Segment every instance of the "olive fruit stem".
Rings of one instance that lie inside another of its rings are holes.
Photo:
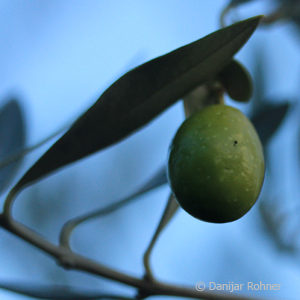
[[[224,96],[223,98],[224,91],[223,86],[217,81],[212,81],[204,84],[198,87],[188,94],[183,98],[184,109],[186,118],[187,118],[194,113],[209,105],[224,103]],[[158,226],[144,254],[143,260],[145,271],[145,278],[149,280],[155,280],[150,266],[150,256],[160,234],[164,228],[172,218],[179,207],[179,205],[173,193],[170,194],[167,204]]]
[[[184,109],[186,118],[187,118],[196,112],[200,110],[206,106],[216,104],[224,104],[224,89],[222,85],[217,81],[212,81],[214,82],[209,82],[198,87],[188,94],[183,98]]]

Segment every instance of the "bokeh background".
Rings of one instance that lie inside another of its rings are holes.
[[[77,1],[0,0],[0,108],[13,96],[21,103],[26,125],[26,145],[31,145],[50,135],[73,120],[88,108],[111,83],[128,70],[146,61],[197,39],[218,29],[220,13],[228,1],[171,0],[159,1],[124,0],[120,1],[101,0]],[[258,282],[280,284],[280,291],[252,292],[243,289],[242,294],[269,299],[295,300],[300,295],[299,224],[299,112],[300,34],[294,22],[286,21],[260,28],[236,57],[247,67],[255,79],[256,89],[254,104],[238,104],[227,99],[228,104],[236,106],[249,115],[266,99],[276,105],[289,100],[290,108],[281,125],[266,147],[269,165],[265,185],[258,204],[243,218],[235,222],[223,225],[200,222],[181,210],[175,216],[156,245],[152,258],[154,273],[158,278],[169,282],[194,286],[197,282],[236,283]],[[67,167],[27,189],[18,197],[14,214],[17,219],[36,229],[53,242],[57,242],[59,230],[66,220],[95,208],[103,207],[128,195],[148,180],[166,161],[170,141],[184,118],[182,104],[178,102],[143,129],[118,144]],[[166,184],[142,196],[135,202],[108,216],[85,224],[76,230],[71,243],[76,251],[124,272],[137,276],[143,276],[142,256],[159,220],[170,191]],[[29,282],[65,284],[107,292],[133,294],[134,290],[120,284],[79,272],[63,270],[48,256],[5,231],[0,229],[0,282]],[[228,21],[269,13],[276,7],[276,1],[251,1],[229,16]],[[14,180],[21,176],[55,140],[55,138],[24,158]],[[0,299],[31,299],[0,289]],[[15,125],[12,117],[0,130],[13,140],[10,129]],[[0,196],[3,203],[6,192]]]

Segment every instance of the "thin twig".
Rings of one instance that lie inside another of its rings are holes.
[[[226,6],[222,11],[220,17],[220,24],[221,28],[227,27],[226,26],[226,24],[225,19],[228,14],[230,11],[231,9],[232,11],[233,7],[235,7],[234,5],[230,4]]]
[[[72,122],[70,122],[65,125],[47,137],[34,144],[23,149],[10,155],[0,162],[0,169],[1,169],[14,162],[46,143],[70,127],[71,123]]]
[[[135,201],[138,197],[151,190],[166,183],[167,181],[165,167],[163,166],[148,182],[137,191],[132,194],[124,199],[116,202],[103,208],[98,209],[74,218],[65,223],[61,230],[60,237],[60,245],[61,245],[69,249],[71,249],[70,245],[70,241],[71,235],[74,229],[78,226],[87,221],[91,221],[92,220],[109,214]]]
[[[158,226],[146,250],[144,254],[143,261],[145,269],[145,277],[152,280],[154,279],[150,266],[150,256],[159,236],[162,231],[172,218],[177,210],[179,206],[173,193],[171,193],[164,211]]]

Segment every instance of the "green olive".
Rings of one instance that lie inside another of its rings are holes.
[[[185,120],[177,132],[170,147],[168,163],[168,177],[170,185],[181,207],[187,212],[196,218],[209,222],[220,223],[230,222],[240,218],[249,211],[256,201],[260,193],[264,178],[264,159],[262,146],[258,136],[253,126],[246,116],[238,110],[229,106],[219,104],[206,107]]]

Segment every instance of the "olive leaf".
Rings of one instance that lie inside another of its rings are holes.
[[[117,295],[112,295],[106,294],[96,291],[84,290],[80,290],[77,288],[61,285],[48,285],[32,283],[24,282],[18,282],[20,283],[12,282],[8,282],[0,281],[0,288],[19,294],[28,296],[32,298],[42,299],[61,300],[87,300],[104,299],[106,300],[111,299],[124,300],[133,298],[124,297]]]
[[[272,136],[277,130],[281,124],[289,108],[289,103],[285,103],[278,105],[274,105],[268,104],[260,111],[256,112],[251,118],[251,120],[256,129],[261,140],[263,145],[266,145]]]
[[[245,43],[253,33],[262,17],[258,16],[235,24],[215,32],[201,39],[141,65],[125,74],[108,88],[100,97],[95,104],[76,121],[66,134],[61,137],[28,171],[21,179],[14,189],[18,190],[53,171],[113,144],[121,140],[149,122],[163,111],[189,92],[215,75],[230,61],[232,57]]]
[[[25,142],[25,123],[22,110],[18,101],[13,99],[0,108],[0,161],[5,160],[9,156],[19,151],[24,148]],[[22,156],[19,159],[12,163],[0,169],[0,195],[6,189],[13,179],[15,174],[19,167],[22,160]]]
[[[235,60],[232,60],[228,65],[224,67],[218,75],[218,78],[222,84],[229,96],[234,100],[241,102],[248,102],[252,96],[253,92],[253,85],[251,76],[247,70],[242,64]]]

